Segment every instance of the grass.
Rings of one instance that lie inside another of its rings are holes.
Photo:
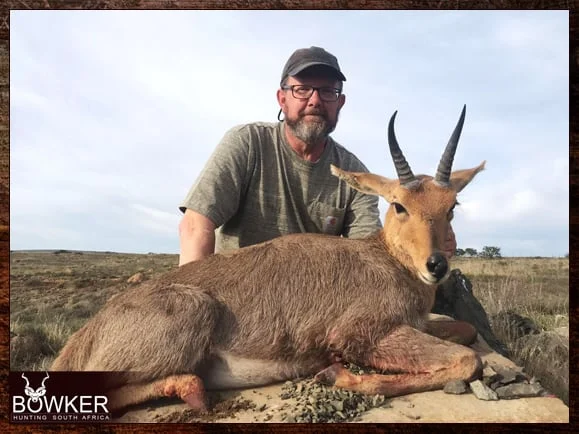
[[[452,266],[460,269],[472,282],[475,295],[484,307],[491,320],[506,312],[514,312],[533,321],[541,331],[540,334],[521,337],[500,320],[492,323],[495,335],[506,344],[514,361],[525,368],[528,373],[540,379],[543,385],[569,405],[569,341],[553,331],[559,328],[569,327],[569,258],[530,258],[484,259],[474,258],[456,260]]]
[[[64,345],[69,336],[77,330],[104,305],[107,299],[129,287],[126,280],[135,273],[142,272],[149,278],[177,266],[177,255],[139,255],[104,253],[57,252],[11,252],[10,292],[10,331],[11,339],[10,366],[11,370],[42,370],[48,368],[56,355]]]
[[[97,312],[110,297],[123,291],[129,286],[127,279],[139,271],[149,278],[176,267],[178,262],[178,255],[96,253],[59,251],[57,255],[53,252],[11,252],[10,313],[11,348],[10,357],[10,370],[46,370],[69,336]],[[453,261],[453,268],[459,268],[472,282],[475,295],[484,307],[491,320],[501,313],[510,311],[532,320],[543,333],[536,335],[520,337],[504,324],[491,321],[496,335],[508,346],[514,361],[525,367],[526,372],[540,379],[542,384],[558,396],[568,405],[569,363],[569,339],[562,339],[552,330],[569,325],[569,258],[506,258],[500,259],[458,258]]]

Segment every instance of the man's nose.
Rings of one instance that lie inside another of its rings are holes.
[[[308,100],[308,105],[320,106],[323,101],[320,97],[318,89],[314,89],[312,93],[312,94]]]

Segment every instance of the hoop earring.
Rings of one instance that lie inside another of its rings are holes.
[[[282,114],[282,109],[280,109],[277,116],[278,121],[282,122],[286,119],[284,118],[285,119],[280,119],[280,115]]]

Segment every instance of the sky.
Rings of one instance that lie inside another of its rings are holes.
[[[10,249],[63,249],[147,253],[179,253],[178,225],[182,215],[178,207],[226,131],[236,125],[256,121],[275,122],[279,108],[276,98],[282,67],[295,49],[316,45],[335,54],[347,79],[343,86],[346,100],[333,138],[355,154],[372,172],[389,177],[396,177],[386,138],[387,121],[397,109],[396,132],[401,147],[415,174],[433,174],[463,106],[467,106],[466,120],[454,162],[454,169],[471,168],[486,160],[486,167],[460,195],[453,224],[459,248],[500,247],[503,256],[562,256],[569,252],[569,24],[567,11],[151,11],[10,11]],[[381,216],[389,205],[380,198]]]

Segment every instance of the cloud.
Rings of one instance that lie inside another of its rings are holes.
[[[175,213],[170,213],[139,204],[131,204],[130,208],[136,212],[135,220],[142,228],[163,234],[163,235],[174,236],[177,230],[179,218]]]

